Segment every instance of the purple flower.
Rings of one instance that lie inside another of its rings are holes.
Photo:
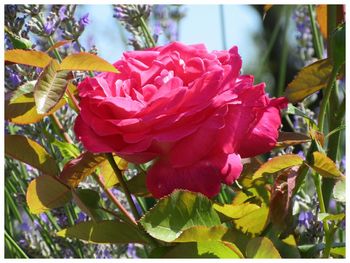
[[[43,214],[40,214],[40,218],[45,224],[49,224],[49,220],[47,215],[45,213],[41,213]]]
[[[55,22],[52,20],[48,20],[44,25],[44,29],[43,27],[45,34],[50,35],[55,31]]]
[[[305,226],[307,230],[308,229],[309,229],[311,225],[312,220],[313,222],[314,217],[313,213],[311,211],[307,211],[305,212],[301,212],[299,215],[298,220],[298,224],[301,226]]]
[[[136,252],[136,246],[134,244],[130,243],[129,242],[126,253],[129,258],[139,258]]]
[[[62,22],[64,20],[69,17],[66,15],[67,8],[64,4],[62,7],[61,6],[58,12],[59,17]]]
[[[10,84],[11,82],[12,86],[18,86],[21,82],[22,81],[18,74],[14,72],[11,72],[9,76]]]
[[[79,19],[79,24],[81,28],[83,28],[90,23],[89,17],[89,13],[87,13]]]
[[[87,218],[86,214],[82,212],[79,212],[78,215],[78,217],[76,221],[74,222],[77,223],[84,222]]]
[[[20,230],[23,232],[27,232],[31,231],[31,229],[30,225],[26,222],[22,223],[20,226]]]

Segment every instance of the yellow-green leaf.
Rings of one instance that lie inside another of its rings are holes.
[[[41,73],[35,86],[34,91],[34,97],[37,108],[37,111],[39,114],[43,114],[47,113],[59,103],[65,92],[68,80],[70,73],[69,71],[58,71],[60,68],[60,66],[56,60],[52,60],[44,69]]]
[[[342,181],[339,181],[335,184],[333,192],[333,196],[336,201],[345,203],[346,201],[346,195],[345,180],[340,180]]]
[[[20,124],[30,124],[38,122],[42,120],[46,116],[50,115],[59,109],[67,103],[63,98],[59,102],[52,110],[45,114],[38,114],[35,103],[34,96],[32,92],[28,93],[25,93],[9,100],[5,100],[5,119],[13,123]]]
[[[5,135],[5,154],[13,158],[23,162],[32,166],[36,168],[45,174],[55,176],[60,172],[55,161],[46,151],[41,145],[34,141],[26,137],[19,135]]]
[[[248,233],[252,235],[253,236],[260,234],[265,228],[268,220],[268,215],[269,211],[268,207],[264,206],[263,206],[258,209],[251,212],[242,217],[237,219],[233,219],[233,223],[234,223],[236,229],[239,230],[244,233]]]
[[[213,208],[217,211],[223,214],[228,217],[232,218],[233,219],[237,219],[242,217],[260,208],[258,205],[249,203],[244,203],[242,204],[236,205],[226,204],[222,205],[216,204],[213,205]]]
[[[73,54],[68,56],[62,61],[61,66],[61,70],[73,70],[90,71],[111,72],[118,73],[118,71],[113,65],[101,58],[95,55],[89,53],[81,52],[82,53]]]
[[[100,167],[100,174],[102,177],[104,181],[105,186],[108,188],[112,187],[118,183],[119,182],[117,177],[113,169],[108,161],[109,160],[105,160],[99,167]],[[128,166],[128,162],[125,160],[117,156],[114,156],[114,159],[118,167],[121,171],[126,170]],[[130,189],[129,187],[130,192],[133,193]]]
[[[56,178],[52,176],[46,175],[42,175],[32,180],[28,187],[26,196],[27,202],[30,212],[34,214],[38,214],[49,210],[55,208],[62,206],[66,203],[71,200],[71,193],[69,188],[63,184]]]
[[[137,227],[120,221],[103,221],[97,222],[89,221],[87,222],[80,223],[73,226],[62,230],[57,233],[57,236],[69,238],[75,238],[86,241],[90,243],[116,244],[139,243],[144,244],[148,242],[143,235]]]
[[[49,55],[43,52],[39,51],[32,50],[12,49],[14,50],[9,50],[5,51],[5,62],[8,62],[17,64],[21,64],[38,67],[43,68],[47,66],[50,62],[52,59]]]
[[[218,225],[218,226],[209,227],[205,226],[195,226],[185,229],[179,237],[172,242],[197,242],[210,241],[214,241],[223,240],[225,234],[229,232],[228,228],[222,225]]]
[[[249,258],[281,258],[281,257],[278,251],[274,246],[271,240],[265,237],[258,237],[249,241],[247,245],[246,252],[246,256]]]
[[[272,174],[280,171],[293,166],[297,166],[302,164],[303,163],[303,159],[299,155],[293,154],[285,154],[287,155],[277,156],[269,160],[265,163],[255,172],[253,176],[253,180],[255,180],[263,176],[264,173]]]
[[[289,83],[285,92],[285,96],[288,98],[289,102],[294,103],[301,101],[306,97],[312,94],[325,87],[326,87],[328,81],[330,77],[332,70],[332,66],[331,62],[327,59],[323,59],[317,61],[314,63],[303,68],[297,75],[291,83]]]
[[[345,257],[346,255],[346,249],[343,245],[343,247],[337,247],[331,248],[330,253],[333,257]]]
[[[322,176],[337,179],[344,179],[343,175],[336,166],[334,162],[328,157],[324,154],[316,151],[317,152],[313,152],[313,159],[311,163],[308,163],[311,168],[316,172]]]

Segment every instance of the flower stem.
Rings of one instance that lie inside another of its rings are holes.
[[[311,25],[311,29],[313,38],[314,46],[316,55],[318,59],[322,59],[323,55],[323,48],[322,41],[320,37],[319,31],[317,28],[314,16],[313,7],[312,5],[308,5],[308,8]]]
[[[115,204],[118,208],[133,224],[137,225],[137,223],[135,220],[124,207],[116,198],[110,190],[106,187],[104,183],[98,175],[94,173],[93,176],[93,177],[95,180],[99,185],[106,193],[111,202]]]
[[[141,15],[139,18],[139,22],[142,30],[145,36],[144,35],[146,42],[148,48],[155,47],[156,45],[156,44],[153,38],[145,21],[143,17]]]
[[[22,258],[29,258],[25,253],[15,241],[7,232],[6,228],[5,231],[5,238],[15,249]]]
[[[129,204],[133,214],[136,219],[139,219],[140,217],[134,202],[133,201],[129,190],[124,179],[122,174],[115,161],[113,157],[112,153],[107,153],[106,155],[109,162],[114,171],[123,190],[126,196],[127,200]]]

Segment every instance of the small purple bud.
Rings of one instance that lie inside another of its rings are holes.
[[[66,15],[67,7],[64,5],[59,9],[58,14],[61,21],[65,20],[65,19],[69,17]]]
[[[21,83],[21,79],[15,72],[11,72],[13,73],[10,73],[9,78],[10,81],[13,86],[17,86]]]
[[[53,20],[48,20],[44,25],[44,30],[45,34],[50,35],[54,32],[55,28],[54,27],[55,24]]]
[[[87,13],[79,19],[79,23],[80,27],[84,28],[84,27],[90,23],[89,17],[89,13]]]

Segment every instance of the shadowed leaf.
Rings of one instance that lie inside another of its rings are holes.
[[[43,52],[39,51],[32,50],[12,49],[14,50],[9,50],[5,51],[5,62],[9,62],[17,64],[21,64],[38,67],[43,68],[47,66],[50,62],[52,59],[50,56]]]
[[[286,147],[303,143],[309,142],[310,140],[310,138],[306,135],[301,133],[293,132],[280,132],[277,141],[276,147]]]
[[[27,203],[31,213],[38,214],[49,210],[55,208],[62,206],[72,199],[71,193],[69,188],[57,180],[55,177],[47,175],[43,175],[38,177],[31,181],[29,185],[27,190],[26,197]]]
[[[86,241],[90,243],[116,244],[139,243],[144,244],[148,242],[146,240],[137,228],[126,223],[118,221],[103,221],[97,222],[89,221],[87,222],[79,223],[71,227],[62,230],[57,233],[58,236],[63,237],[75,238]]]
[[[175,190],[172,194],[159,200],[157,204],[141,218],[140,223],[149,234],[155,238],[168,242],[171,242],[180,236],[183,231],[188,228],[194,226],[205,226],[210,227],[220,225],[221,223],[218,215],[212,207],[212,203],[208,198],[201,194],[180,190]]]
[[[144,173],[138,174],[140,175],[135,176],[126,182],[127,185],[131,193],[137,196],[141,196],[143,197],[150,196],[150,194],[146,186],[146,174]]]
[[[70,71],[58,71],[60,67],[56,60],[52,60],[44,69],[41,73],[38,79],[34,89],[34,97],[37,108],[37,112],[40,114],[44,114],[48,112],[57,105],[63,96],[65,92],[68,80],[70,76]]]
[[[101,58],[95,55],[89,53],[81,52],[82,53],[73,54],[68,56],[62,61],[61,66],[61,70],[73,70],[90,71],[111,72],[118,73],[118,71],[113,65]]]
[[[223,238],[227,232],[229,232],[228,228],[222,225],[210,227],[204,226],[195,226],[185,229],[179,237],[172,242],[197,242],[210,241],[214,241],[223,240]]]
[[[284,95],[288,98],[289,102],[294,103],[301,101],[306,97],[325,87],[326,87],[328,81],[332,70],[332,65],[328,59],[325,59],[314,62],[314,63],[303,68],[299,72],[292,82],[288,84],[287,88]]]
[[[5,135],[5,154],[13,158],[23,162],[36,168],[45,174],[55,176],[60,172],[56,164],[56,162],[46,151],[41,145],[34,141],[26,137],[19,135]]]
[[[100,198],[99,194],[95,191],[90,189],[77,189],[76,191],[72,190],[73,199],[80,209],[84,212],[96,222],[98,218],[99,220],[99,216],[97,211]]]
[[[258,237],[249,241],[247,245],[246,252],[246,256],[249,258],[281,258],[279,253],[272,243],[268,238],[264,237]]]

